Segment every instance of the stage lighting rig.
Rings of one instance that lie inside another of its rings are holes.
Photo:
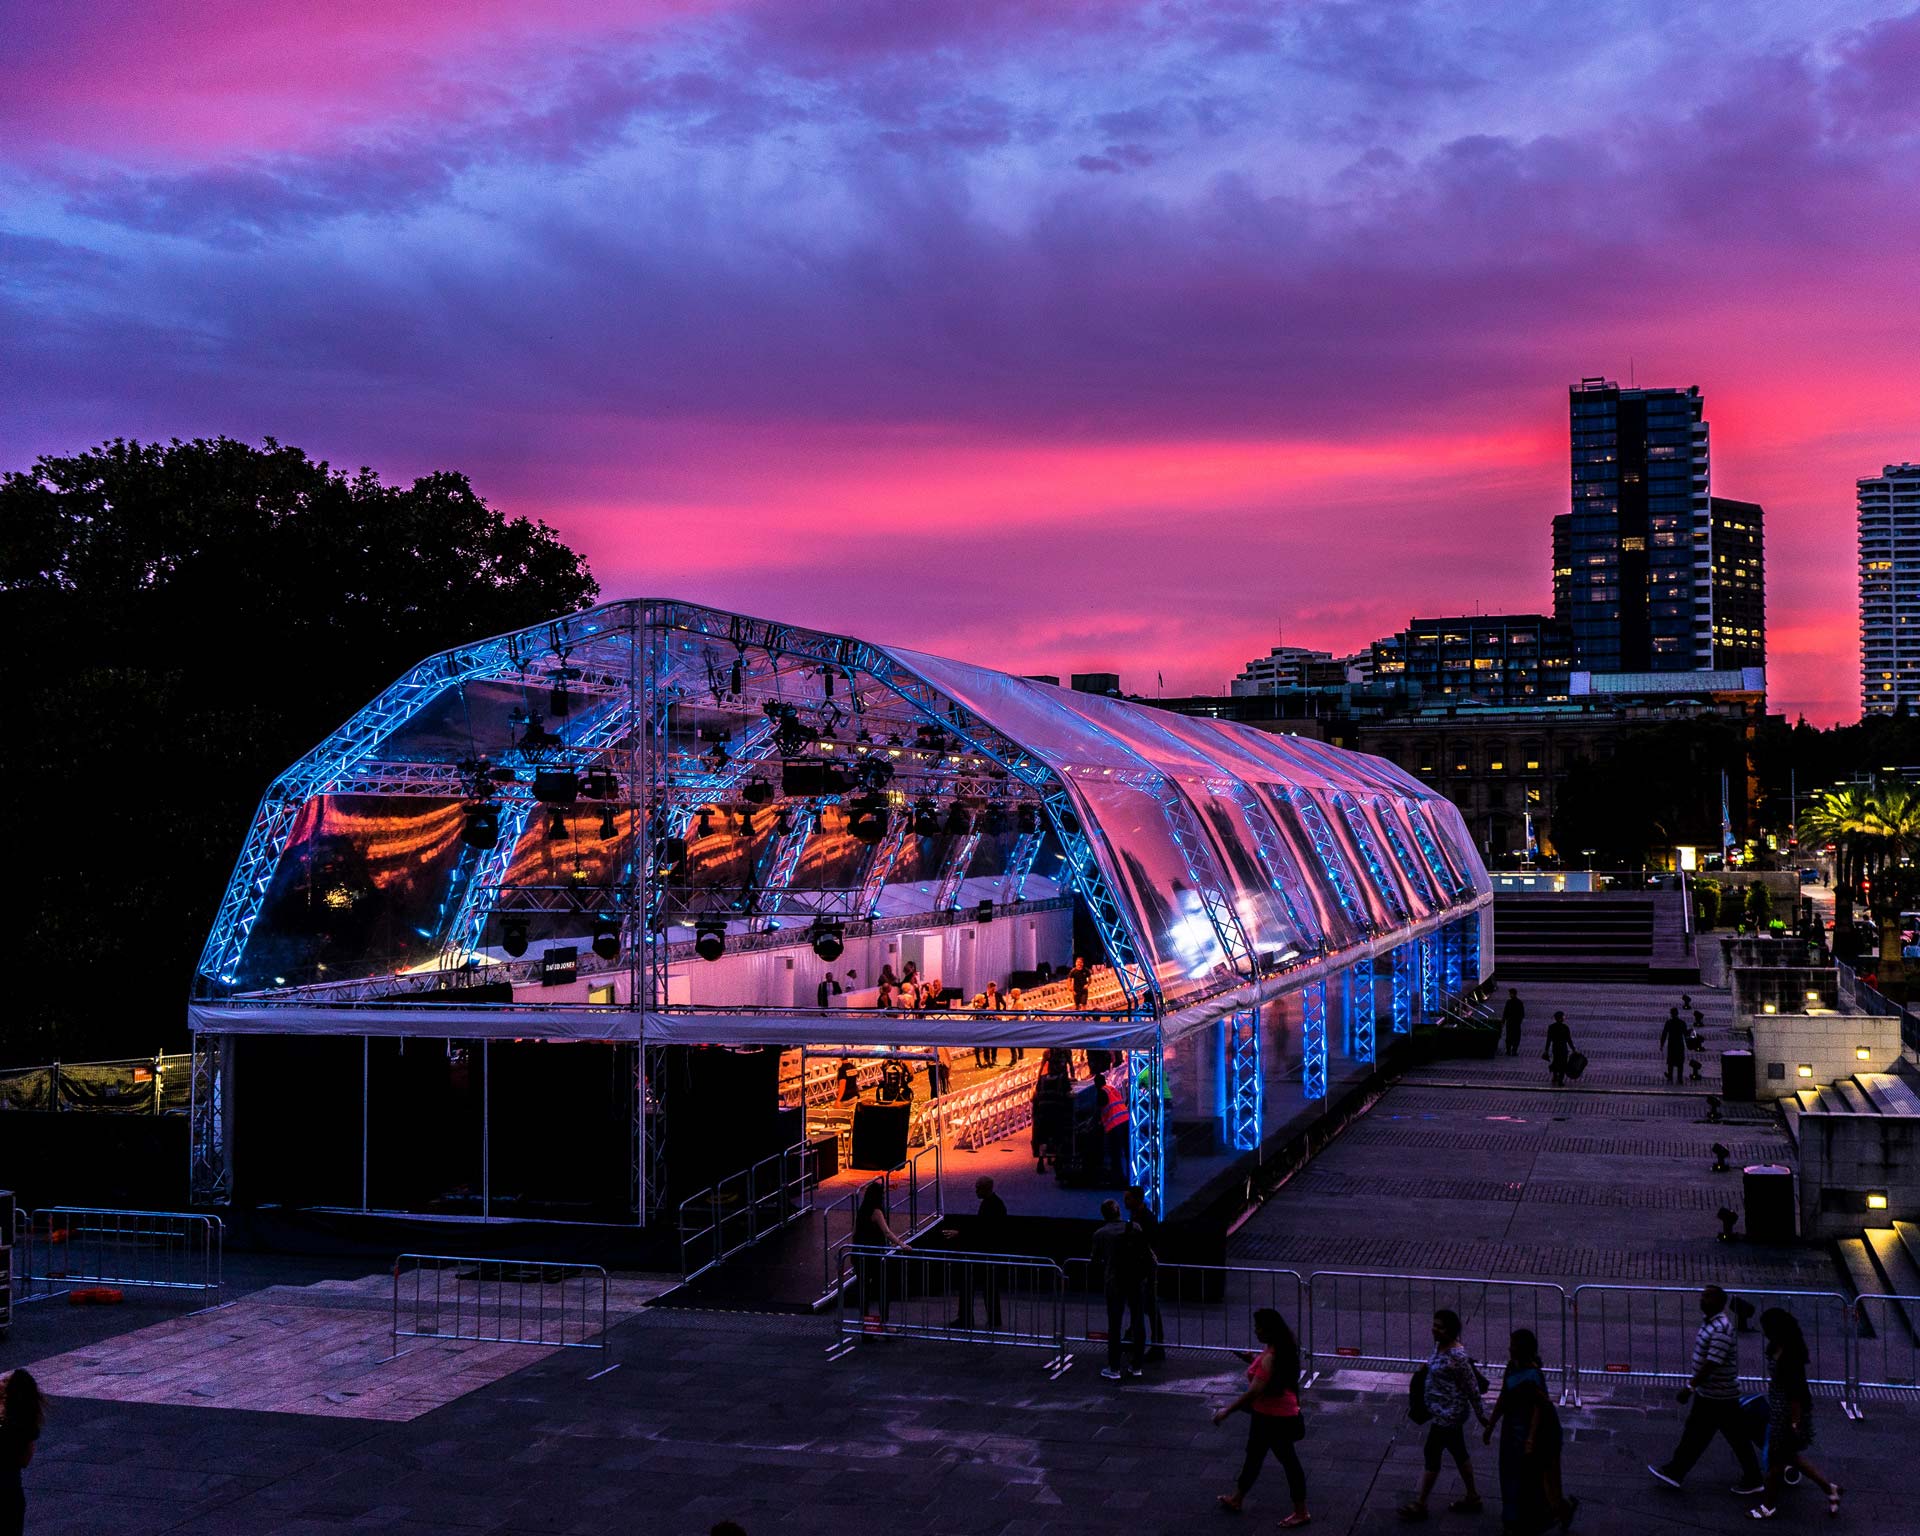
[[[1712,1145],[1710,1149],[1715,1159],[1710,1170],[1715,1173],[1723,1173],[1731,1171],[1729,1160],[1731,1150],[1725,1145],[1717,1142]]]
[[[685,839],[673,837],[660,837],[654,843],[654,865],[657,875],[664,879],[676,878],[683,873],[688,851]]]
[[[838,961],[844,951],[844,933],[840,925],[819,921],[814,926],[810,935],[813,951],[821,959],[828,962]]]
[[[492,850],[498,845],[500,833],[500,812],[498,806],[489,802],[478,802],[467,806],[461,840],[469,847],[482,851]]]
[[[708,918],[700,920],[695,927],[695,952],[705,961],[716,961],[724,954],[726,937],[726,926],[723,921]]]
[[[614,808],[611,804],[603,805],[598,831],[600,841],[611,841],[618,835]]]
[[[876,794],[867,794],[847,802],[850,831],[855,838],[870,845],[877,845],[886,835],[889,819],[889,808],[884,798]]]
[[[528,947],[528,926],[524,919],[512,918],[504,920],[501,924],[501,949],[510,957],[519,958],[525,955]]]
[[[774,798],[774,790],[768,780],[756,775],[741,790],[742,799],[754,806],[765,804]]]
[[[1001,836],[1007,831],[1007,818],[1004,810],[998,803],[988,804],[982,813],[979,823],[980,830],[984,836]]]
[[[1039,821],[1037,807],[1023,802],[1017,809],[1017,827],[1021,835],[1029,835],[1039,831]]]
[[[917,837],[932,837],[939,831],[939,822],[934,804],[930,800],[922,799],[916,802],[913,813],[912,830]]]
[[[549,819],[545,837],[547,841],[557,841],[566,839],[569,835],[569,829],[564,810],[554,806],[549,812]]]
[[[698,811],[695,830],[697,838],[706,839],[713,835],[712,817],[713,809],[710,805],[702,805]]]
[[[1717,1241],[1730,1242],[1734,1240],[1734,1229],[1739,1219],[1738,1213],[1725,1205],[1716,1210],[1716,1218],[1721,1228]]]
[[[603,915],[597,919],[592,935],[591,946],[594,953],[603,960],[611,961],[618,958],[621,945],[621,930],[618,920]]]
[[[972,828],[972,818],[963,802],[955,800],[950,807],[942,829],[947,836],[965,836]]]

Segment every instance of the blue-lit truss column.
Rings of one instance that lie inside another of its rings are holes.
[[[1463,962],[1467,984],[1471,987],[1478,986],[1482,978],[1481,969],[1481,914],[1477,909],[1468,913],[1460,919],[1463,936]]]
[[[1230,1142],[1237,1151],[1257,1150],[1262,1142],[1264,1092],[1262,1075],[1258,1009],[1243,1009],[1228,1016],[1224,1022],[1226,1071],[1226,1106]]]
[[[760,889],[776,897],[789,889],[798,870],[806,847],[816,827],[816,813],[810,804],[799,803],[784,812],[790,824],[787,831],[779,835],[765,879],[760,882]],[[775,931],[782,925],[779,915],[767,917],[761,926],[763,931]]]
[[[1344,972],[1343,994],[1350,1054],[1353,1061],[1370,1064],[1375,1060],[1376,1051],[1375,1030],[1375,995],[1373,962],[1370,956]]]
[[[1326,981],[1322,978],[1309,983],[1300,993],[1303,1008],[1302,1029],[1302,1085],[1304,1097],[1310,1100],[1326,1099],[1328,1088],[1327,998]]]
[[[1129,1114],[1129,1165],[1132,1183],[1140,1185],[1151,1207],[1157,1212],[1163,1209],[1164,1179],[1164,1134],[1163,1049],[1157,1028],[1153,1048],[1124,1052]]]
[[[1008,903],[1018,903],[1024,899],[1025,888],[1044,840],[1044,832],[1037,829],[1019,835],[1009,856],[1003,883],[1004,900]]]
[[[1419,956],[1420,1002],[1423,1015],[1431,1019],[1443,1012],[1442,983],[1441,934],[1431,930],[1416,940]]]
[[[1463,922],[1456,920],[1447,924],[1442,931],[1444,935],[1445,994],[1448,1000],[1458,999],[1466,991],[1463,982],[1466,939]]]
[[[1391,950],[1391,994],[1392,1028],[1395,1035],[1409,1035],[1413,1027],[1418,994],[1417,977],[1418,958],[1414,944],[1402,944]]]

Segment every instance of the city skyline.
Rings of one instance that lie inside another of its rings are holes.
[[[1584,376],[1703,391],[1713,423],[1714,483],[1767,508],[1769,683],[1774,707],[1828,724],[1859,712],[1854,482],[1920,455],[1920,322],[1911,309],[1920,13],[1849,4],[1809,21],[1735,3],[1684,19],[1618,5],[1573,53],[1544,12],[1469,27],[1439,8],[1072,5],[861,6],[616,5],[585,22],[562,8],[399,4],[333,19],[270,3],[237,20],[211,4],[24,15],[0,74],[0,346],[14,362],[0,391],[0,467],[118,436],[270,435],[391,477],[457,467],[497,506],[542,516],[589,556],[607,594],[678,593],[1027,671],[1116,670],[1135,689],[1164,673],[1168,694],[1216,688],[1279,637],[1348,653],[1427,613],[1549,611],[1551,518],[1568,507],[1565,389]]]

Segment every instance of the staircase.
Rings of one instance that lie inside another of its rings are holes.
[[[1494,896],[1494,924],[1497,979],[1649,980],[1655,945],[1655,897],[1648,894],[1514,893]]]
[[[1898,1219],[1891,1226],[1866,1229],[1860,1238],[1839,1239],[1837,1246],[1840,1261],[1857,1296],[1888,1295],[1909,1298],[1920,1297],[1920,1226]],[[1920,1300],[1888,1304],[1861,1315],[1861,1337],[1874,1337],[1873,1320],[1904,1330],[1903,1344],[1920,1344]]]

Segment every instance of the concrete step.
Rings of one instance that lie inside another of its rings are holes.
[[[1880,1273],[1885,1293],[1905,1296],[1920,1296],[1920,1264],[1892,1227],[1867,1228],[1863,1235]]]
[[[1886,1294],[1884,1284],[1864,1238],[1843,1238],[1836,1241],[1838,1257],[1856,1296]]]
[[[1904,1220],[1894,1220],[1893,1227],[1895,1234],[1916,1272],[1920,1272],[1920,1225]],[[1920,1290],[1910,1294],[1920,1295]]]

